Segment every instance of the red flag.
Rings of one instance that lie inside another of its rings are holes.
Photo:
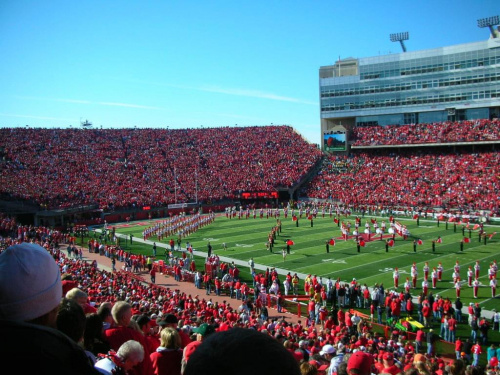
[[[365,245],[365,243],[362,239],[359,244],[360,244],[361,247],[364,247]]]
[[[440,221],[444,219],[444,217],[445,216],[442,215],[438,216],[438,220],[440,220]]]
[[[391,247],[395,246],[394,245],[394,239],[393,241],[392,239],[388,241],[388,245]]]
[[[294,242],[291,240],[287,240],[286,244],[287,242],[287,245],[294,245]]]
[[[372,218],[371,221],[373,225],[376,221],[377,220]]]
[[[413,219],[418,219],[419,215],[417,214],[416,213],[413,217]]]
[[[492,238],[497,232],[493,232],[493,233],[489,235],[489,239],[491,240]]]
[[[312,220],[313,216],[311,215],[309,215],[308,218],[310,220]]]
[[[448,221],[449,222],[454,222],[455,220],[455,218],[454,217],[450,217]]]
[[[436,243],[442,243],[442,239],[440,238],[439,237],[436,241]]]
[[[479,224],[475,224],[473,228],[473,230],[475,230],[479,228],[481,226]]]
[[[465,243],[469,243],[470,241],[470,239],[466,237],[464,237],[463,242]]]
[[[335,246],[335,241],[332,237],[332,239],[330,239],[329,244],[333,246]]]
[[[469,229],[469,222],[467,222],[466,229]]]
[[[422,245],[423,243],[424,242],[420,239],[417,241],[418,245]]]
[[[334,223],[338,224],[339,220],[336,218],[334,218]]]
[[[294,215],[292,218],[293,221],[297,221],[297,217]]]

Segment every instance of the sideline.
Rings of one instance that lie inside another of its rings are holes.
[[[241,260],[223,256],[217,254],[222,262],[231,264],[232,262],[240,267],[249,267],[248,263]],[[302,283],[309,274],[301,273],[278,267],[274,267],[283,278],[289,271],[292,275],[296,272]],[[493,318],[494,311],[482,309],[481,315],[490,320]],[[134,241],[144,244],[152,246],[155,241],[147,240],[140,238],[134,238]],[[270,267],[266,265],[255,263],[253,268],[264,272]],[[193,255],[205,258],[206,256],[206,252],[198,251],[193,248]],[[156,243],[156,246],[161,248],[168,249],[171,247],[167,244],[161,243]],[[464,304],[462,311],[463,316],[468,316],[468,305]],[[116,236],[122,238],[127,239],[129,238],[126,234],[115,233]],[[418,301],[418,296],[411,296],[415,307]],[[350,281],[341,280],[342,283],[350,284]],[[94,228],[95,231],[100,233],[102,229]],[[368,288],[371,294],[373,287],[369,286]],[[183,246],[180,251],[188,251]],[[392,287],[387,287],[386,290],[392,290]],[[305,315],[303,314],[302,318],[305,319]],[[486,302],[484,300],[480,303]],[[419,290],[418,288],[414,290]],[[363,280],[361,279],[357,281]],[[454,306],[453,300],[452,302]]]

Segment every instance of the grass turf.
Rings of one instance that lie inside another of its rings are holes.
[[[487,272],[490,263],[497,259],[500,253],[500,233],[485,242],[479,239],[477,231],[462,230],[462,225],[421,219],[417,222],[410,218],[399,217],[395,220],[408,227],[411,235],[405,242],[401,236],[396,236],[395,244],[386,251],[385,240],[376,235],[358,251],[355,240],[342,240],[339,226],[326,214],[324,218],[320,215],[311,222],[305,218],[299,219],[299,224],[281,215],[282,231],[277,237],[274,252],[270,253],[265,246],[269,234],[276,223],[276,218],[237,219],[218,215],[215,222],[182,239],[182,247],[189,241],[195,250],[206,252],[208,241],[212,244],[214,253],[247,263],[251,257],[256,264],[285,269],[292,272],[322,276],[324,281],[328,277],[350,282],[354,276],[361,283],[370,287],[383,283],[386,288],[393,289],[392,272],[396,266],[400,270],[400,291],[406,278],[410,276],[410,267],[415,261],[418,271],[417,288],[412,290],[412,295],[417,296],[421,291],[421,283],[423,279],[423,266],[427,261],[431,270],[441,262],[444,268],[443,279],[432,292],[455,301],[455,291],[452,280],[453,267],[458,259],[461,268],[460,273],[462,280],[466,280],[467,269],[479,260],[481,268],[480,275],[479,299],[473,299],[472,289],[465,284],[462,288],[461,299],[465,307],[470,302],[479,302],[483,310],[500,309],[500,298],[492,298]],[[116,232],[142,239],[142,231],[160,218],[149,221],[132,222],[125,226],[115,224]],[[152,246],[134,241],[132,245],[122,239],[121,246],[136,253],[152,255]],[[281,250],[289,239],[295,242],[289,254],[283,262]],[[465,323],[458,326],[457,336],[468,337],[471,331]],[[387,217],[364,216],[360,228],[364,228],[365,222],[376,218],[379,224],[384,220],[389,228]],[[250,282],[251,278],[247,267],[240,267],[242,279]],[[500,343],[500,333],[490,331],[489,342]],[[485,225],[485,232],[489,234],[499,231],[499,227]],[[195,257],[197,269],[203,269],[204,258]],[[330,246],[330,252],[326,253],[326,241],[335,238],[335,246]],[[354,226],[355,216],[340,218],[340,222],[349,222]],[[174,236],[159,241],[153,236],[149,240],[167,244],[170,238],[178,239]],[[440,236],[443,243],[436,243],[434,252],[431,243]],[[464,243],[462,251],[460,243],[465,237],[470,238],[470,243]],[[413,240],[423,240],[414,250]],[[439,323],[433,323],[433,329],[439,333]],[[163,250],[158,248],[157,256],[162,256]],[[227,250],[223,250],[222,243],[227,243]]]

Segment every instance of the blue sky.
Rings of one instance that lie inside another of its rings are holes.
[[[128,0],[44,1],[5,0],[0,3],[0,127],[78,127],[86,118],[98,127],[166,127],[173,128],[289,124],[311,142],[320,143],[319,91],[318,72],[320,66],[333,64],[340,57],[364,57],[401,52],[400,44],[389,41],[389,33],[410,31],[410,40],[405,43],[408,51],[486,40],[490,31],[477,28],[477,19],[500,14],[498,1],[487,0],[435,1],[338,1],[332,0],[272,1],[191,1],[187,0],[137,1]]]

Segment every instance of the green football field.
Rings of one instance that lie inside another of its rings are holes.
[[[298,220],[298,225],[289,217],[285,219],[281,213],[282,232],[277,236],[273,254],[268,251],[265,244],[272,229],[276,224],[276,218],[267,218],[230,219],[225,216],[217,216],[215,222],[199,230],[182,241],[183,247],[188,240],[196,251],[206,251],[208,242],[212,244],[214,252],[219,255],[232,258],[247,263],[250,258],[254,259],[255,264],[284,269],[293,273],[310,274],[350,282],[354,277],[360,283],[368,286],[383,283],[386,288],[393,288],[392,272],[396,266],[400,273],[399,290],[403,288],[406,277],[410,277],[410,267],[415,261],[418,271],[417,288],[411,291],[414,296],[420,293],[423,276],[423,266],[427,261],[431,270],[441,262],[444,268],[443,279],[437,285],[433,293],[455,300],[455,291],[452,279],[453,267],[457,260],[461,266],[460,275],[464,283],[461,293],[461,298],[465,306],[470,302],[480,302],[482,309],[489,310],[500,307],[500,298],[491,298],[491,290],[487,273],[490,263],[500,258],[500,233],[487,240],[485,245],[484,240],[479,241],[478,230],[462,230],[463,226],[442,222],[420,219],[419,224],[411,218],[394,218],[400,223],[407,226],[411,235],[406,241],[397,234],[394,245],[386,250],[386,236],[381,241],[379,235],[373,235],[373,241],[365,241],[365,245],[358,253],[355,239],[343,240],[339,225],[327,215],[323,218],[321,214],[311,222],[304,217]],[[481,263],[479,299],[473,299],[472,290],[466,283],[467,268],[475,265],[476,259]],[[153,221],[131,222],[124,226],[116,224],[116,232],[128,235],[132,234],[136,238],[142,238],[142,230],[151,225]],[[364,230],[365,223],[375,218],[379,224],[384,220],[389,228],[388,217],[365,216],[361,218],[360,232]],[[289,255],[283,261],[282,250],[288,240],[294,241]],[[498,226],[485,225],[484,229],[488,235],[499,230]],[[340,222],[350,222],[354,227],[355,217],[340,217]],[[335,244],[326,253],[326,242],[333,237]],[[434,252],[431,242],[441,236],[443,243],[436,243]],[[460,243],[464,238],[463,232],[470,242],[464,243],[462,251]],[[416,246],[415,252],[413,240],[421,240],[422,244]],[[227,243],[227,250],[223,250],[223,243]],[[156,236],[149,239],[158,242]],[[166,244],[170,237],[161,241]]]

